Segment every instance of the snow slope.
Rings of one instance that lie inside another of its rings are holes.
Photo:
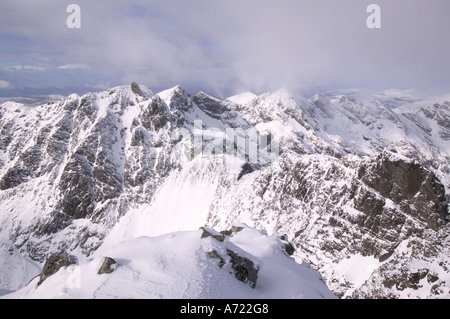
[[[257,97],[258,96],[250,92],[244,92],[230,97],[229,97],[226,99],[234,103],[242,105],[246,105]]]
[[[55,274],[47,278],[41,285],[37,287],[38,277],[27,286],[3,298],[159,298],[169,299],[188,298],[238,299],[242,298],[251,299],[264,298],[268,299],[285,298],[336,298],[328,289],[320,275],[305,264],[299,265],[282,250],[279,236],[268,236],[262,232],[246,227],[242,231],[228,238],[222,243],[211,237],[201,238],[202,230],[171,233],[156,237],[139,237],[123,242],[107,249],[102,249],[76,266],[71,266],[61,269]],[[259,265],[260,269],[255,289],[235,278],[228,263],[221,269],[216,259],[210,257],[207,253],[214,250],[226,257],[226,249],[230,249],[251,258]],[[118,264],[112,273],[98,275],[97,272],[103,260],[102,256],[107,256],[116,260]]]

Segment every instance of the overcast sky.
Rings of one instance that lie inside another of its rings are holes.
[[[112,0],[104,1],[82,0],[0,0],[0,96],[7,96],[95,91],[135,81],[148,86],[156,92],[179,84],[194,94],[201,90],[211,94],[226,96],[243,91],[251,91],[258,94],[283,87],[300,92],[309,92],[351,88],[387,89],[391,88],[450,93],[450,0],[174,0]],[[368,29],[366,22],[370,14],[365,11],[370,3],[377,3],[381,9],[381,29]],[[66,22],[70,14],[65,11],[72,2],[81,7],[81,29],[68,29]]]

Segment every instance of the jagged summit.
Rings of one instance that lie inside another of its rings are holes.
[[[131,89],[135,94],[140,96],[144,96],[139,86],[136,82],[132,82],[131,85]]]
[[[172,95],[178,94],[185,95],[191,95],[185,91],[180,85],[178,85],[176,86],[162,91],[157,93],[167,104],[171,104],[167,102],[169,101],[170,103],[170,97],[171,99]]]

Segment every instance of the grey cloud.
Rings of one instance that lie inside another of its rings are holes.
[[[10,83],[8,81],[0,80],[0,89],[11,89],[12,87]]]
[[[74,2],[80,5],[82,12],[82,28],[75,30],[68,29],[65,24],[68,14],[64,11],[67,5],[64,1],[48,0],[28,2],[5,0],[1,3],[0,24],[3,34],[22,38],[27,47],[17,48],[18,56],[7,55],[0,49],[0,60],[21,58],[22,65],[34,65],[51,69],[66,65],[85,66],[90,72],[83,73],[93,81],[115,85],[134,80],[161,89],[177,84],[195,89],[211,90],[213,94],[251,90],[257,93],[281,87],[303,90],[318,88],[361,87],[431,89],[449,87],[450,65],[447,61],[450,51],[448,36],[450,21],[446,16],[450,8],[449,1],[435,0],[372,1],[360,0],[279,0],[213,0],[126,1],[112,0],[107,2],[80,0]],[[382,29],[371,30],[366,27],[366,7],[373,2],[378,3],[382,10]]]

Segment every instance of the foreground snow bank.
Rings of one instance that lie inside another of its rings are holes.
[[[286,242],[278,236],[268,236],[266,233],[240,225],[235,232],[229,232],[224,235],[213,230],[208,231],[215,236],[205,236],[205,230],[177,232],[155,237],[141,237],[125,241],[77,264],[62,268],[39,285],[39,277],[33,279],[27,287],[2,297],[7,298],[194,298],[234,299],[239,298],[335,298],[325,284],[319,273],[313,270],[306,264],[298,264],[285,251]],[[257,269],[256,285],[238,279],[232,259],[236,256],[247,261]],[[98,275],[98,271],[105,257],[113,258],[117,263],[111,274]]]

